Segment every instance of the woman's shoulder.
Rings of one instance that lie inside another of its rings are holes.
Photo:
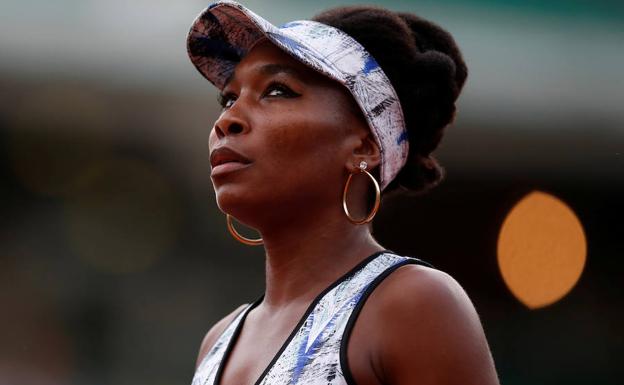
[[[419,313],[419,321],[425,316],[430,317],[447,316],[452,312],[460,312],[454,316],[462,315],[470,317],[476,315],[473,305],[465,291],[455,278],[447,273],[424,264],[415,262],[401,265],[382,281],[373,293],[375,303],[383,308],[377,310],[380,317],[389,318],[380,320],[383,322],[395,320]]]
[[[196,364],[197,367],[209,351],[216,342],[220,335],[224,332],[227,327],[236,317],[248,304],[242,304],[233,311],[214,324],[209,330],[206,334],[201,344]]]
[[[406,257],[410,263],[403,264],[395,270],[386,278],[380,284],[377,292],[385,297],[386,303],[401,306],[435,305],[440,300],[448,299],[449,296],[454,296],[467,301],[468,298],[464,290],[454,277],[443,271],[435,268],[427,262],[413,257]]]
[[[450,275],[444,272],[430,267],[417,264],[406,264],[398,268],[383,280],[371,295],[367,319],[374,323],[377,330],[384,330],[383,338],[376,339],[375,350],[377,363],[389,377],[386,381],[397,384],[410,383],[407,379],[417,380],[410,373],[430,374],[437,377],[441,373],[447,373],[459,381],[463,375],[485,384],[495,384],[496,376],[482,326],[474,306],[462,286]],[[447,382],[438,378],[439,383],[454,383],[450,378]]]

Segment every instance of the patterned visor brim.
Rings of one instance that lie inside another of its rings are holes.
[[[237,65],[258,40],[266,37],[277,46],[304,64],[344,85],[351,93],[363,112],[381,152],[380,183],[382,190],[394,179],[407,160],[408,152],[408,138],[402,109],[397,94],[389,80],[375,59],[355,39],[338,29],[315,21],[303,20],[289,22],[278,28],[235,1],[217,1],[201,12],[192,25],[187,40],[187,50],[192,62],[204,77],[221,90]]]

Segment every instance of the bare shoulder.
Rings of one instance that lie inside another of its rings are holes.
[[[471,313],[475,310],[464,289],[452,276],[442,271],[420,265],[408,264],[400,267],[381,283],[378,291],[380,295],[384,297],[385,302],[388,306],[401,307],[417,307],[422,311],[442,311],[463,310]]]
[[[213,325],[206,334],[201,344],[196,364],[198,366],[209,351],[216,342],[218,338],[239,313],[244,309],[247,304],[242,304],[237,308]]]
[[[375,303],[382,307],[379,311],[379,321],[386,323],[415,326],[420,330],[425,331],[429,329],[441,330],[445,328],[456,329],[460,323],[462,328],[470,327],[482,332],[481,324],[475,308],[465,291],[453,277],[442,271],[419,265],[409,264],[400,267],[385,279],[379,286],[375,292],[376,298]]]
[[[373,293],[376,313],[375,322],[384,332],[384,337],[378,340],[376,357],[388,383],[397,385],[414,383],[427,384],[499,384],[491,355],[479,317],[474,306],[465,291],[457,281],[448,274],[438,270],[418,265],[409,264],[400,267],[386,278]]]

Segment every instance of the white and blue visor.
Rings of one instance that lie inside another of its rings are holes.
[[[193,23],[187,39],[187,49],[191,60],[200,73],[221,90],[233,73],[236,66],[254,45],[259,40],[266,37],[277,46],[304,64],[344,85],[351,93],[364,114],[381,153],[380,182],[382,190],[393,180],[407,161],[408,153],[408,136],[401,104],[393,86],[377,62],[360,43],[339,29],[318,22],[307,20],[293,21],[277,27],[235,1],[224,0],[213,3],[200,14]]]

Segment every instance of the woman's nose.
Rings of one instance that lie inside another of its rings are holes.
[[[215,123],[214,128],[217,135],[220,138],[233,135],[238,135],[249,131],[249,127],[245,120],[235,114],[234,114],[232,110],[225,110]]]

